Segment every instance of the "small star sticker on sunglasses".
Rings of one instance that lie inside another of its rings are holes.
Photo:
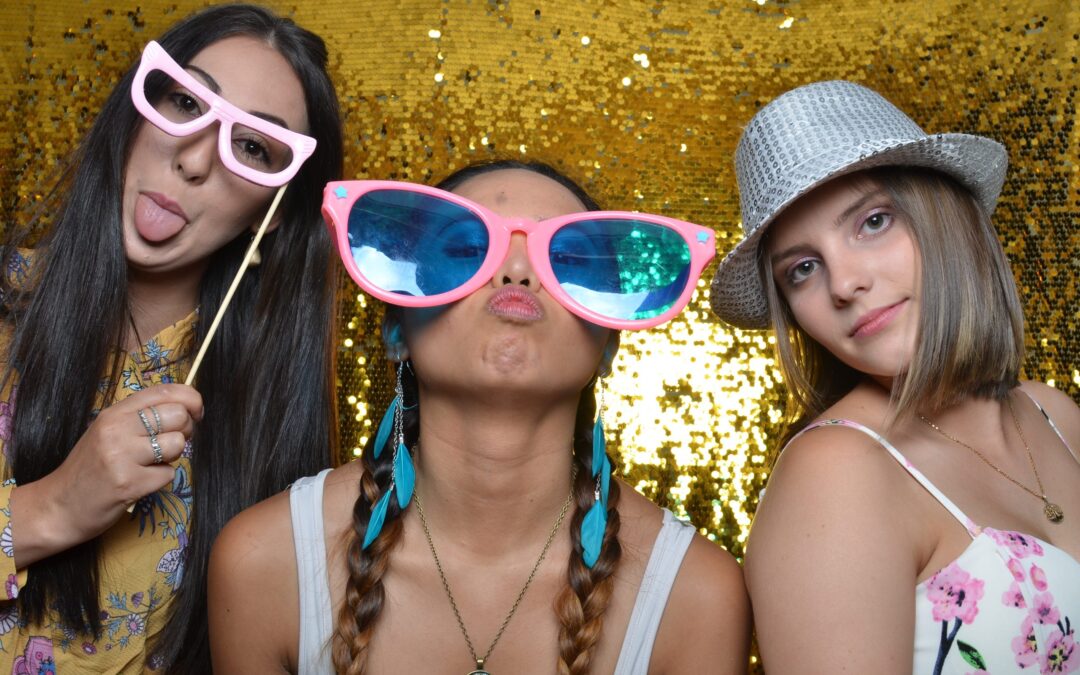
[[[335,196],[339,199],[345,199],[348,195],[348,191],[343,187],[338,186],[334,191]]]

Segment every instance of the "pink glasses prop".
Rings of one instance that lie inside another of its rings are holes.
[[[439,306],[459,300],[488,283],[508,253],[513,232],[526,233],[528,258],[543,288],[561,305],[584,320],[612,329],[644,329],[670,320],[687,305],[703,269],[715,255],[715,239],[711,229],[661,216],[633,212],[601,211],[569,214],[537,222],[518,218],[507,218],[456,194],[423,185],[386,181],[342,181],[328,183],[324,190],[323,213],[349,274],[363,290],[387,303],[409,307]]]
[[[151,41],[146,45],[132,85],[131,94],[134,105],[144,117],[161,130],[173,136],[187,136],[195,133],[215,122],[219,122],[218,151],[223,164],[232,172],[254,183],[269,187],[278,187],[289,182],[317,146],[314,139],[239,109],[211,90],[174,61],[157,42]]]

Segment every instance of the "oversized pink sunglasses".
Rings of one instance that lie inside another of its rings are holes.
[[[347,271],[362,289],[385,302],[406,307],[427,307],[448,304],[469,295],[488,283],[508,253],[513,232],[526,234],[528,258],[543,288],[560,304],[584,320],[612,329],[643,329],[670,320],[687,305],[703,269],[715,254],[714,233],[708,228],[662,216],[629,212],[605,211],[574,213],[540,221],[505,217],[456,194],[423,185],[386,181],[342,181],[329,183],[324,190],[323,214],[335,237]]]
[[[240,109],[211,90],[174,61],[158,43],[151,41],[146,45],[132,85],[131,94],[134,105],[145,118],[161,130],[173,136],[186,136],[196,133],[215,122],[219,123],[218,150],[222,163],[232,172],[254,183],[269,187],[278,187],[289,182],[316,147],[316,140]]]

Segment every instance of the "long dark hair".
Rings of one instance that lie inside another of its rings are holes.
[[[332,350],[336,277],[331,263],[332,245],[319,213],[323,183],[341,176],[342,160],[340,118],[336,95],[326,70],[327,51],[321,38],[262,7],[232,4],[203,10],[172,26],[158,41],[177,62],[185,65],[204,48],[227,37],[242,35],[262,40],[279,51],[303,82],[310,132],[319,146],[288,187],[280,209],[281,225],[262,240],[262,266],[248,271],[205,357],[197,382],[206,413],[193,438],[192,482],[195,487],[184,574],[155,661],[180,672],[210,672],[206,620],[206,568],[211,544],[224,523],[241,509],[279,491],[295,478],[318,471],[336,456],[336,423]],[[32,282],[24,288],[1,279],[4,319],[13,332],[7,377],[18,376],[17,411],[7,448],[14,478],[23,485],[56,470],[89,425],[103,375],[112,383],[119,378],[117,353],[129,324],[128,272],[120,224],[124,169],[131,142],[142,121],[129,96],[135,68],[130,69],[112,91],[52,194],[56,221],[33,255]],[[28,581],[18,598],[22,618],[34,624],[54,609],[67,627],[99,636],[98,541],[92,540],[30,565]],[[212,255],[201,283],[194,344],[202,340],[247,246],[246,232]],[[1,254],[8,269],[19,260],[15,248],[35,228],[33,223],[5,245]]]
[[[594,377],[581,392],[575,419],[573,438],[573,460],[576,472],[573,494],[574,507],[569,524],[572,548],[567,570],[567,583],[556,597],[555,610],[560,623],[558,673],[580,675],[589,672],[594,649],[600,637],[604,615],[614,588],[614,574],[621,557],[618,481],[611,480],[608,507],[608,518],[601,555],[592,568],[585,565],[581,543],[581,524],[594,499],[592,471],[592,444],[595,413]],[[375,439],[372,435],[360,456],[364,467],[359,494],[353,508],[353,527],[346,549],[349,576],[345,591],[345,600],[337,618],[332,647],[334,665],[338,672],[357,675],[365,671],[365,662],[377,622],[385,601],[383,578],[390,565],[390,553],[399,543],[403,529],[400,508],[391,498],[382,531],[366,551],[361,546],[374,504],[389,487],[392,476],[393,449],[385,450],[375,460]],[[449,190],[478,175],[505,169],[523,169],[549,177],[566,187],[590,210],[600,210],[599,206],[581,187],[546,164],[501,160],[466,167],[443,180],[437,187]],[[410,366],[402,368],[403,402],[403,435],[407,447],[413,447],[419,439],[420,410],[417,379]]]

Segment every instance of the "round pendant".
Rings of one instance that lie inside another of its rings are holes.
[[[1044,508],[1044,514],[1050,521],[1056,523],[1062,521],[1064,515],[1060,506],[1046,500]]]
[[[489,675],[491,674],[487,671],[483,670],[474,670],[467,674],[470,675]]]

